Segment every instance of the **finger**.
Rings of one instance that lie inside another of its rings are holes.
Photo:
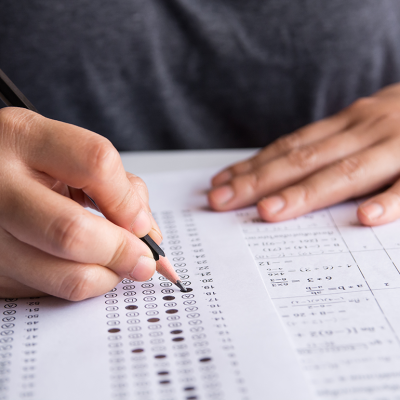
[[[152,228],[150,232],[149,231],[149,235],[159,246],[163,240],[163,237],[157,223],[156,222],[152,214],[150,213],[149,215],[152,222]]]
[[[364,195],[394,181],[399,171],[399,163],[396,157],[397,151],[392,149],[400,148],[399,144],[392,141],[387,141],[341,161],[315,174],[301,182],[262,200],[258,204],[258,210],[262,218],[268,221],[280,221],[296,217],[317,209],[326,207],[349,198]]]
[[[163,239],[161,231],[153,216],[152,216],[150,208],[148,204],[148,191],[146,186],[141,184],[142,183],[141,179],[134,175],[126,171],[126,174],[132,185],[137,191],[138,195],[142,200],[151,222],[151,229],[148,234],[154,239],[156,243],[160,244]],[[73,188],[69,188],[69,197],[83,206],[87,208],[91,208],[99,212],[101,212],[100,208],[97,205],[89,196],[85,194],[82,190]],[[139,182],[139,185],[136,183]]]
[[[148,192],[146,185],[142,185],[143,181],[136,176],[128,172],[126,172],[127,177],[131,183],[134,188],[138,191],[138,194],[142,200],[145,207],[148,211],[148,213],[151,223],[151,230],[149,234],[159,245],[162,241],[162,236],[161,231],[153,216],[152,216],[150,208],[148,204],[149,197]],[[66,195],[83,206],[101,212],[101,211],[95,202],[90,199],[82,190],[68,187],[68,194],[65,194],[65,188],[57,190],[57,192]],[[51,189],[55,190],[54,187]],[[139,181],[139,185],[137,184]]]
[[[373,226],[385,224],[394,221],[400,217],[400,181],[397,181],[394,185],[384,192],[373,197],[360,205],[357,212],[358,218],[362,224],[369,226]]]
[[[70,199],[60,195],[27,178],[20,177],[17,188],[12,187],[3,195],[0,210],[0,225],[15,237],[24,242],[55,256],[83,263],[93,263],[109,267],[120,276],[138,280],[145,280],[150,278],[155,270],[155,262],[149,248],[139,239],[135,235],[105,219],[94,215]],[[20,190],[19,185],[25,187],[24,191]]]
[[[13,148],[19,148],[18,154],[27,165],[75,188],[80,189],[92,197],[107,219],[141,237],[150,231],[152,224],[147,212],[147,206],[137,192],[139,177],[134,188],[125,172],[118,152],[108,140],[92,132],[76,126],[48,119],[27,110],[17,110],[18,115],[23,115],[27,118],[10,118],[9,122],[4,124],[12,127],[10,136],[14,138]],[[145,186],[141,180],[140,185]]]
[[[15,238],[0,229],[0,251],[2,255],[0,262],[0,274],[8,277],[19,282],[23,285],[31,288],[40,292],[49,294],[69,300],[76,301],[97,296],[106,292],[113,288],[120,280],[119,276],[109,269],[95,264],[85,264],[64,260],[43,252],[33,247],[19,241]]]
[[[147,188],[147,186],[142,184],[144,182],[140,178],[128,172],[127,171],[127,176],[132,185],[136,189],[138,194],[142,199],[143,203],[146,204],[148,213],[151,223],[151,229],[149,234],[156,243],[159,244],[161,243],[163,239],[161,231],[153,216],[152,216],[150,208],[148,204],[149,200],[149,194]]]
[[[343,130],[349,125],[350,119],[346,113],[342,112],[331,117],[310,124],[288,135],[283,136],[271,144],[249,159],[235,164],[225,169],[212,178],[212,187],[219,186],[233,179],[235,176],[247,173],[252,170],[257,168],[266,162],[282,156],[294,150],[299,148],[321,140]]]
[[[6,277],[0,277],[0,298],[15,298],[34,297],[38,297],[45,296],[48,294],[43,292],[36,289],[31,288],[13,279]]]
[[[157,244],[161,243],[163,239],[161,231],[159,227],[151,213],[150,207],[148,205],[148,193],[146,185],[144,187],[140,185],[137,189],[139,195],[147,205],[148,213],[151,223],[151,229],[149,234]],[[68,188],[69,190],[69,197],[83,206],[94,209],[99,212],[102,212],[93,201],[81,190],[72,188]],[[134,185],[137,179],[136,175],[126,172],[127,176],[130,181]],[[61,193],[60,189],[57,193]]]
[[[388,123],[372,123],[372,121],[366,121],[353,128],[309,145],[298,148],[281,157],[277,158],[258,167],[246,174],[235,176],[227,185],[210,190],[209,197],[211,206],[217,210],[229,210],[246,206],[253,204],[263,197],[306,178],[307,176],[332,163],[369,147],[382,137],[378,132],[392,132],[393,126]]]

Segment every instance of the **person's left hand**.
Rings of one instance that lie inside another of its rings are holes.
[[[380,225],[400,218],[400,83],[387,87],[370,97],[360,99],[336,115],[311,124],[289,135],[283,137],[263,149],[254,157],[227,168],[215,176],[212,181],[213,188],[208,194],[210,206],[217,211],[231,210],[257,203],[260,216],[265,220],[274,222],[293,218],[347,199],[368,194],[390,184],[392,186],[382,193],[374,196],[358,207],[358,218],[364,225]]]

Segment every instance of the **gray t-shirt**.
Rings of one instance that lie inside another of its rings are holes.
[[[279,136],[310,122],[336,112],[361,96],[369,95],[386,85],[400,80],[400,0],[185,0],[0,0],[0,66],[45,116],[83,126],[109,138],[119,150],[240,147],[264,146]]]

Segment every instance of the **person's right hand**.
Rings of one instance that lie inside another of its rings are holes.
[[[125,172],[118,153],[108,140],[94,133],[78,127],[49,119],[25,109],[7,107],[0,110],[0,297],[31,297],[48,294],[74,301],[102,294],[113,288],[123,277],[140,281],[149,279],[154,273],[156,265],[150,249],[138,238],[148,234],[159,244],[162,239],[160,231],[149,210],[147,188],[141,179]],[[93,215],[81,206],[94,207],[88,197],[93,199],[107,219]]]

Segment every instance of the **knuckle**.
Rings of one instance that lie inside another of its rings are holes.
[[[113,267],[121,263],[122,258],[123,259],[127,249],[128,243],[125,236],[121,235],[118,246],[115,250],[111,257],[110,261],[107,264],[107,266],[112,268]]]
[[[133,208],[140,212],[140,205],[144,204],[148,204],[149,194],[147,186],[141,178],[137,176],[131,175],[129,177],[130,185],[124,194],[119,201],[115,204],[113,208],[113,212],[117,212],[125,209],[129,206],[133,207]]]
[[[52,246],[55,247],[56,252],[67,256],[71,256],[75,254],[78,254],[85,248],[86,242],[85,238],[88,237],[88,221],[87,217],[81,214],[82,215],[68,216],[63,216],[56,219],[50,226],[49,231],[49,235]]]
[[[109,211],[113,213],[113,214],[121,212],[121,211],[129,209],[130,204],[131,205],[137,205],[133,208],[138,212],[141,210],[136,208],[139,203],[140,205],[140,201],[141,195],[135,190],[136,189],[132,186],[128,188],[128,189],[119,201],[116,202],[109,206]]]
[[[143,179],[137,176],[127,172],[127,176],[133,189],[139,193],[140,195],[144,195],[147,200],[148,198],[148,189],[146,184]],[[129,195],[129,193],[126,194]]]
[[[91,141],[89,151],[90,157],[87,158],[87,169],[90,176],[103,180],[105,178],[115,173],[117,165],[120,163],[120,158],[118,152],[108,139],[99,136],[94,140]]]
[[[300,134],[301,133],[295,132],[289,135],[285,135],[275,141],[275,145],[278,151],[284,153],[286,153],[296,148],[300,147],[301,143]]]
[[[386,111],[381,117],[380,119],[382,120],[382,119],[390,123],[395,123],[397,128],[399,122],[400,116],[400,110],[389,110],[391,111]]]
[[[236,164],[236,165],[230,167],[229,169],[231,173],[235,175],[239,175],[240,174],[242,169],[240,165]]]
[[[287,156],[289,163],[295,167],[302,169],[306,169],[306,170],[311,168],[316,164],[318,152],[314,146],[310,145],[311,146],[306,146],[301,148],[295,149],[290,151]]]
[[[299,183],[296,187],[296,192],[297,190],[296,196],[302,204],[310,206],[309,205],[313,203],[313,199],[315,199],[315,194],[313,188],[309,185],[303,183]]]
[[[251,170],[251,165],[253,165],[254,161],[250,159],[251,160],[249,160],[245,162],[240,162],[230,167],[230,171],[234,174],[232,175],[239,175],[243,173],[246,173],[250,168]]]
[[[244,176],[240,179],[238,177],[237,182],[239,183],[237,192],[241,192],[239,191],[245,192],[247,196],[251,196],[259,192],[261,183],[260,175],[257,170],[252,173],[248,174]]]
[[[7,136],[7,138],[15,134],[16,138],[17,138],[24,133],[35,131],[32,126],[39,124],[43,121],[43,117],[36,113],[32,111],[13,107],[5,107],[0,110],[0,136],[3,141]]]
[[[353,157],[341,160],[340,160],[337,165],[338,170],[340,174],[344,176],[348,181],[354,183],[358,181],[360,177],[364,172],[364,166],[362,162],[359,157]]]
[[[361,97],[355,101],[355,102],[350,106],[354,108],[359,108],[364,109],[365,107],[369,107],[374,104],[376,103],[377,99],[376,99],[373,97]]]
[[[256,156],[247,160],[246,165],[246,169],[242,172],[244,173],[249,172],[247,171],[258,169],[256,168],[262,167],[265,163],[265,159],[264,161],[263,157]]]
[[[148,191],[147,186],[143,180],[139,177],[135,177],[135,179],[133,180],[131,180],[132,187],[138,190],[138,191],[147,193]]]
[[[141,178],[137,177],[129,177],[130,184],[123,193],[110,204],[109,203],[108,208],[109,212],[114,214],[122,212],[128,210],[134,211],[135,217],[142,208],[144,203],[147,208],[149,196],[147,186]]]
[[[78,269],[74,269],[74,272],[63,278],[60,282],[59,292],[59,296],[66,299],[70,301],[80,301],[88,298],[91,296],[93,285],[95,284],[96,280],[95,270],[89,266],[82,266]]]
[[[376,104],[377,100],[376,98],[372,97],[361,97],[352,103],[349,108],[354,110],[357,111],[363,111],[367,108],[370,108],[371,106]]]

